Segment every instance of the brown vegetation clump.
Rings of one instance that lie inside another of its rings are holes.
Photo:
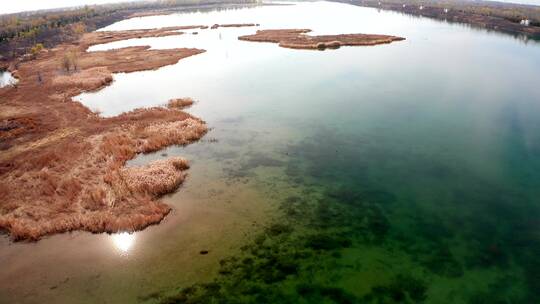
[[[78,67],[78,56],[77,52],[73,51],[67,51],[62,57],[61,62],[61,66],[65,71],[69,73],[71,71],[77,71]]]
[[[0,141],[4,141],[10,138],[12,138],[27,132],[34,131],[37,126],[35,119],[31,117],[26,117],[13,117],[5,119],[0,120]]]
[[[179,98],[175,99],[172,99],[168,101],[167,107],[171,109],[183,109],[189,107],[194,104],[194,100],[191,98]]]
[[[52,83],[54,87],[58,89],[62,89],[68,87],[76,87],[87,91],[91,90],[95,90],[104,86],[112,82],[113,80],[112,73],[105,67],[97,67],[88,69],[71,74],[65,75],[60,74],[52,79]]]
[[[178,157],[155,161],[147,165],[138,167],[128,167],[121,169],[120,173],[127,187],[131,191],[141,193],[147,193],[154,196],[169,193],[177,189],[183,182],[185,178],[185,170],[189,168],[188,162],[185,159]]]
[[[158,200],[161,195],[175,190],[184,181],[187,164],[183,159],[175,158],[139,167],[125,167],[127,161],[142,153],[149,153],[171,145],[186,145],[201,138],[208,130],[203,121],[177,109],[159,107],[147,109],[139,109],[108,118],[100,117],[71,98],[84,91],[101,89],[112,81],[112,73],[149,70],[176,63],[181,59],[205,51],[195,49],[151,50],[147,47],[133,47],[100,52],[84,52],[87,48],[98,41],[93,33],[84,35],[77,45],[64,45],[43,54],[31,61],[18,63],[16,73],[21,77],[18,88],[0,88],[0,189],[0,229],[6,230],[14,240],[36,240],[45,235],[76,230],[100,232],[134,231],[159,222],[168,214],[171,208]],[[58,64],[66,52],[73,52],[78,59],[77,71],[67,75]],[[112,40],[141,33],[121,32],[109,34]],[[148,30],[156,35],[161,31]]]
[[[44,46],[42,43],[38,43],[34,45],[30,50],[31,55],[35,58],[39,53],[43,51],[45,47]]]
[[[280,30],[259,30],[253,35],[240,36],[239,40],[259,42],[268,42],[277,43],[283,48],[323,50],[328,48],[335,49],[344,46],[366,46],[390,43],[396,41],[404,40],[405,38],[393,36],[383,35],[355,34],[327,35],[311,36],[307,35],[311,30],[306,29],[284,29]]]
[[[173,145],[183,145],[191,142],[199,138],[207,132],[207,126],[200,121],[192,118],[187,118],[180,121],[157,123],[147,126],[146,128],[134,130],[137,135],[137,153],[148,153],[157,151],[166,146]]]

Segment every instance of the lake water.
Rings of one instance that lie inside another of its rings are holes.
[[[150,45],[154,48],[197,47],[208,51],[155,71],[115,75],[115,83],[99,92],[78,96],[84,104],[109,116],[140,107],[162,105],[172,98],[188,96],[199,101],[187,111],[207,121],[212,130],[200,142],[184,147],[174,147],[133,160],[130,165],[175,155],[185,156],[192,164],[188,179],[178,192],[163,199],[175,209],[161,224],[134,234],[94,235],[82,232],[52,236],[34,244],[10,243],[6,237],[0,240],[0,303],[183,303],[211,303],[217,299],[229,304],[234,299],[254,303],[540,303],[540,172],[540,44],[469,27],[372,9],[327,2],[308,3],[136,18],[112,24],[107,30],[222,23],[260,23],[263,28],[311,28],[315,34],[365,33],[405,36],[405,41],[371,47],[344,47],[338,50],[314,51],[283,49],[274,44],[238,41],[237,36],[253,33],[257,28],[229,28],[198,30],[199,34],[124,41],[93,47],[92,51],[135,45]]]
[[[509,3],[524,4],[531,5],[540,6],[540,0],[498,0],[494,2],[504,2]]]
[[[11,85],[17,83],[17,79],[13,77],[11,73],[6,71],[0,71],[0,88]]]

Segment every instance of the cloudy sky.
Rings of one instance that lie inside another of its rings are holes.
[[[123,1],[119,0],[0,0],[0,14],[5,14],[24,11],[38,10],[41,9],[57,8],[73,6],[80,6],[88,4],[100,4],[118,2],[126,2],[126,0]]]

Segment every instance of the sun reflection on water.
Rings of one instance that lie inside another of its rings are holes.
[[[115,247],[123,253],[128,253],[133,246],[135,242],[135,234],[131,234],[126,232],[121,232],[123,233],[113,234],[112,236],[112,240]]]

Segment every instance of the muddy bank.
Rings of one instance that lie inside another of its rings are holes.
[[[183,48],[166,50],[150,50],[148,46],[134,47],[98,52],[85,52],[88,47],[96,44],[140,37],[157,37],[181,34],[176,32],[180,27],[153,30],[91,33],[84,35],[78,43],[60,46],[54,49],[41,52],[34,60],[12,63],[11,68],[20,80],[17,86],[0,89],[0,195],[0,228],[7,231],[14,240],[36,240],[45,235],[75,230],[99,232],[133,231],[160,222],[171,208],[159,201],[159,196],[175,190],[183,181],[188,164],[184,159],[169,159],[138,168],[124,168],[126,162],[141,153],[149,153],[170,145],[184,145],[199,139],[207,132],[206,124],[201,120],[177,109],[165,108],[138,109],[115,117],[103,118],[71,98],[85,91],[97,90],[113,82],[112,73],[150,70],[177,63],[181,59],[204,52],[204,50]]]
[[[253,35],[240,36],[239,40],[258,42],[267,42],[278,43],[280,47],[298,49],[310,49],[315,50],[317,49],[338,48],[342,46],[366,46],[390,43],[396,41],[404,40],[405,38],[393,36],[381,35],[357,34],[324,35],[314,36],[306,35],[312,30],[306,29],[281,29],[277,30],[259,30]]]

